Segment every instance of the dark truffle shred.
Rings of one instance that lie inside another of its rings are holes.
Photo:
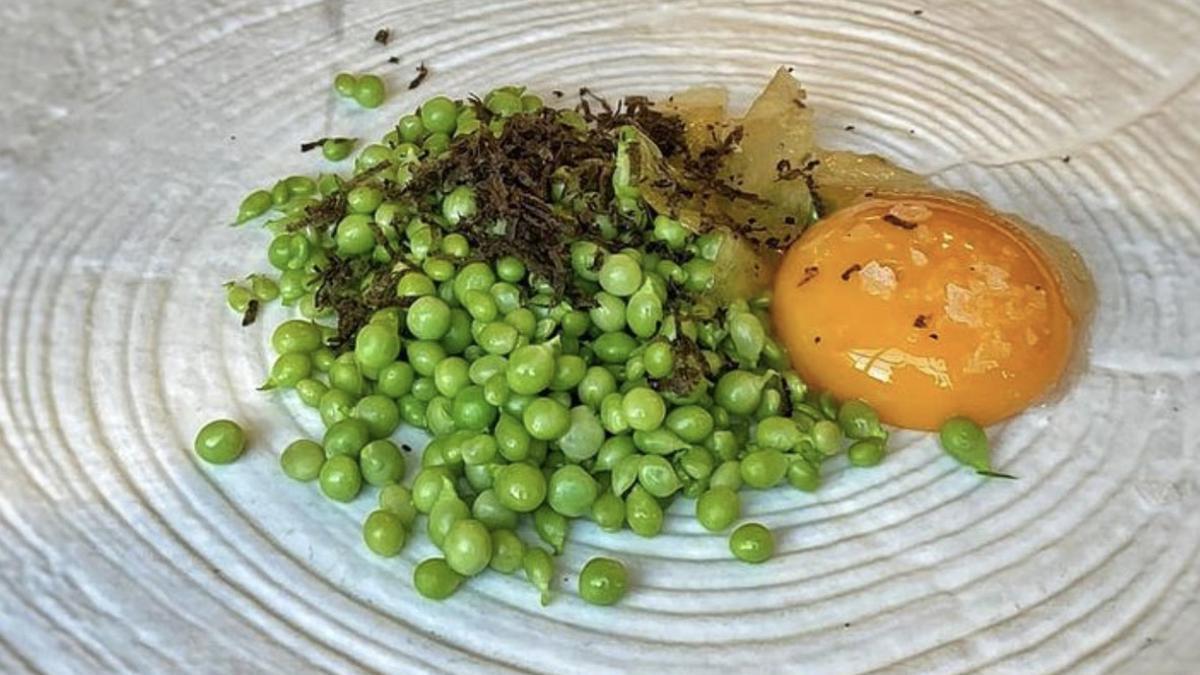
[[[856,129],[855,125],[846,125],[844,128],[845,131],[853,131]]]
[[[387,63],[395,65],[395,64],[399,64],[401,60],[400,57],[396,56],[392,56],[387,58]]]
[[[259,301],[256,299],[251,299],[248,304],[242,318],[241,325],[244,327],[253,324],[256,320],[259,308]]]
[[[816,277],[819,273],[819,268],[816,266],[807,266],[803,271],[803,275],[796,285],[797,287],[802,286]]]
[[[856,272],[860,271],[862,268],[861,264],[855,263],[850,266],[842,272],[840,276],[843,281],[849,281],[850,277]]]
[[[374,42],[375,42],[381,45],[387,45],[390,40],[391,34],[390,30],[386,28],[381,28],[374,34]]]
[[[814,344],[820,344],[822,340],[821,336],[815,336],[814,339]]]
[[[916,316],[912,325],[916,328],[926,328],[928,325],[928,321],[930,317],[927,315],[921,314]]]
[[[936,333],[930,333],[929,337],[934,340],[938,340],[939,338],[938,334]]]
[[[554,90],[550,93],[556,98],[562,98],[564,95],[563,91],[559,90]]]
[[[1062,162],[1065,163],[1070,163],[1071,160],[1071,156],[1067,155],[1062,158]]]
[[[884,221],[894,226],[907,230],[911,230],[916,228],[917,224],[890,213],[883,215]]]
[[[806,104],[801,98],[793,99],[793,102],[799,109],[804,110],[808,108]]]
[[[914,9],[911,13],[915,16],[919,16],[923,15],[924,11],[923,9]]]
[[[412,90],[420,86],[430,74],[430,70],[423,61],[416,67],[417,74],[409,83],[407,87],[408,90]]]

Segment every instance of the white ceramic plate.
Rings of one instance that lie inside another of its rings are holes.
[[[485,671],[508,669],[547,671],[1057,672],[1195,673],[1200,659],[1200,516],[1200,225],[1200,131],[1200,8],[1191,0],[866,1],[649,3],[642,0],[531,2],[337,2],[7,0],[0,10],[0,671]],[[884,154],[1045,226],[1079,248],[1099,282],[1099,308],[1087,369],[1065,399],[994,429],[997,466],[1020,475],[1018,482],[982,481],[943,457],[929,436],[901,433],[894,453],[877,471],[834,469],[816,497],[781,490],[747,497],[746,513],[776,529],[780,553],[767,565],[731,562],[724,538],[704,535],[681,502],[657,540],[608,535],[579,523],[560,565],[558,600],[544,609],[524,581],[486,573],[445,604],[422,602],[410,588],[411,568],[433,549],[420,539],[395,560],[374,559],[360,543],[358,525],[371,499],[340,508],[278,474],[277,451],[320,423],[293,398],[255,392],[268,361],[266,341],[279,309],[244,331],[223,304],[220,283],[262,265],[263,232],[225,228],[243,192],[286,173],[317,168],[296,144],[328,133],[377,136],[422,97],[524,82],[542,93],[590,86],[607,95],[661,94],[699,83],[723,83],[743,104],[780,63],[792,65],[809,89],[825,143]],[[600,551],[626,559],[636,582],[623,604],[611,610],[587,606],[574,595],[575,569]],[[244,421],[254,448],[230,468],[199,466],[188,450],[196,428],[217,415]],[[334,100],[328,85],[339,70],[380,72],[395,92],[381,112],[365,112]],[[402,89],[423,59],[433,74],[416,93]],[[385,25],[395,36],[387,48],[371,41]]]

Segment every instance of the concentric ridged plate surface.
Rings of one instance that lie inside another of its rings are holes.
[[[0,618],[0,671],[391,671],[702,672],[1195,672],[1200,659],[1200,469],[1200,178],[1200,6],[1188,0],[689,2],[338,2],[8,0],[0,5]],[[278,449],[320,424],[294,397],[258,393],[276,309],[245,330],[223,305],[220,283],[260,266],[265,233],[224,227],[243,192],[278,175],[317,168],[296,144],[325,134],[378,136],[420,97],[519,82],[545,93],[588,85],[607,95],[666,93],[701,82],[724,84],[742,104],[779,64],[792,65],[809,90],[826,144],[882,153],[1048,227],[1080,249],[1098,280],[1099,305],[1088,366],[1063,399],[995,429],[997,465],[1021,480],[984,482],[955,467],[926,435],[901,434],[895,451],[877,471],[834,469],[816,497],[784,490],[750,495],[744,511],[777,531],[779,554],[767,565],[731,562],[724,538],[704,535],[682,502],[672,510],[663,537],[612,536],[578,523],[560,567],[558,600],[544,610],[521,579],[486,574],[443,605],[420,601],[409,586],[412,565],[433,551],[420,540],[395,560],[374,559],[359,542],[359,525],[370,499],[339,508],[277,473]],[[598,552],[627,560],[636,586],[613,610],[588,607],[573,594],[575,569]],[[238,418],[250,429],[254,448],[233,467],[199,467],[188,450],[196,428],[216,415]],[[335,101],[328,84],[339,70],[380,72],[396,92],[381,111],[367,113]],[[421,59],[433,73],[416,93],[403,90]],[[372,44],[375,29],[392,27],[392,45]]]

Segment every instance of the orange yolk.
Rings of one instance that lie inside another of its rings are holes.
[[[776,332],[789,351],[793,366],[810,384],[841,399],[859,398],[876,407],[885,422],[908,428],[935,429],[950,416],[966,415],[984,426],[1013,415],[1034,402],[1064,374],[1074,341],[1075,322],[1055,269],[1030,238],[1012,222],[973,202],[934,195],[899,195],[862,202],[813,225],[786,253],[775,279],[772,317]]]

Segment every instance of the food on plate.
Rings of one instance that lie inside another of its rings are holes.
[[[741,117],[729,115],[725,90],[710,87],[683,92],[657,104],[635,96],[614,105],[584,89],[573,108],[554,109],[522,87],[499,87],[481,98],[432,97],[399,119],[378,143],[334,135],[300,145],[335,164],[358,154],[345,171],[286,177],[242,200],[234,224],[260,222],[268,233],[266,261],[274,269],[225,284],[225,301],[247,324],[280,319],[269,340],[276,357],[260,390],[297,398],[324,429],[320,439],[296,439],[280,455],[281,472],[341,504],[376,499],[361,528],[365,550],[394,559],[421,530],[442,554],[418,563],[410,573],[416,594],[443,600],[479,574],[523,575],[544,605],[555,598],[558,560],[581,518],[606,531],[653,537],[664,531],[673,501],[690,498],[700,528],[723,536],[733,559],[762,564],[775,552],[774,536],[764,524],[743,522],[742,491],[786,487],[806,495],[820,490],[830,467],[875,467],[887,458],[888,424],[937,430],[946,453],[985,476],[994,476],[984,425],[1016,413],[1061,380],[1086,326],[1088,282],[1070,250],[963,195],[945,193],[882,158],[819,147],[804,90],[783,68]],[[578,574],[578,596],[592,605],[611,605],[626,596],[631,577],[621,561],[593,557]],[[238,425],[222,419],[201,429],[194,450],[206,462],[227,463],[241,455],[245,440]],[[384,105],[386,91],[376,76],[341,74],[334,91],[368,109]],[[425,431],[429,440],[419,454],[391,439],[401,426]]]
[[[1084,314],[1064,287],[1064,277],[1073,273],[1047,254],[1021,225],[971,197],[937,193],[880,193],[815,223],[788,251],[774,280],[773,326],[801,376],[810,384],[844,398],[859,398],[875,406],[884,422],[908,428],[934,430],[953,415],[964,415],[986,426],[1011,416],[1045,395],[1066,373]]]

